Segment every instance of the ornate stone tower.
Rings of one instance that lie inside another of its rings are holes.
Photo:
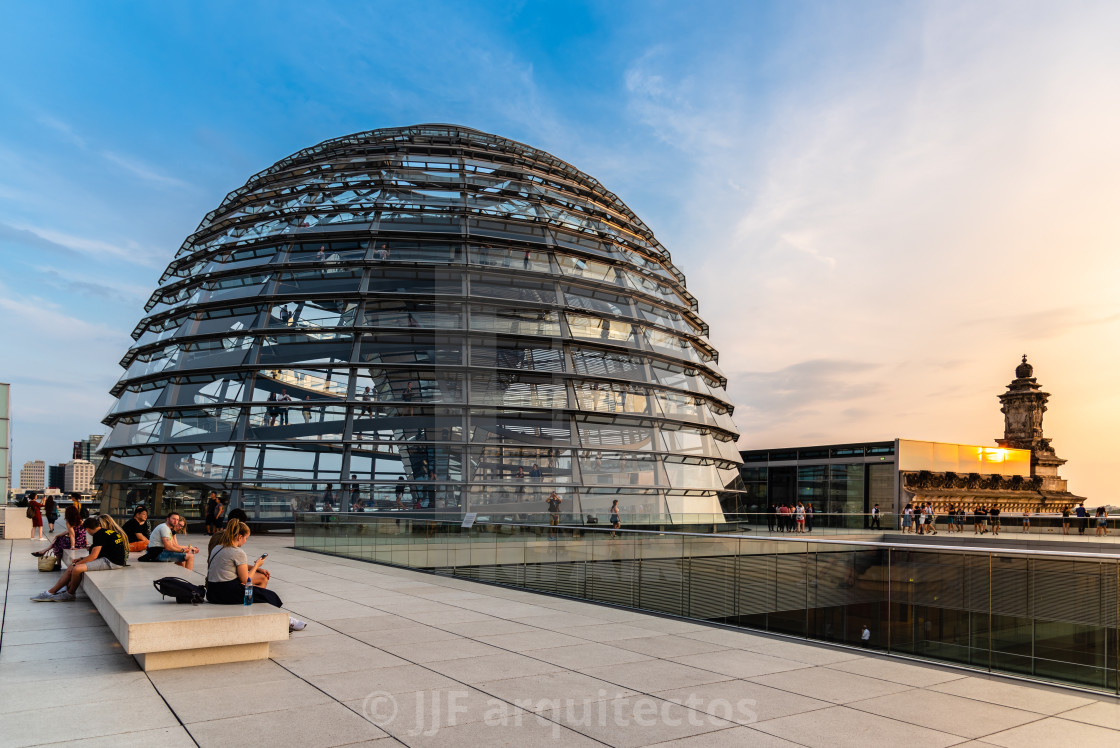
[[[1046,411],[1049,393],[1041,391],[1041,386],[1033,375],[1033,369],[1024,353],[1021,364],[1015,369],[1015,378],[1007,387],[1007,391],[999,396],[1001,411],[1005,416],[1005,437],[996,440],[999,446],[1007,448],[1027,449],[1031,451],[1031,475],[1042,478],[1041,493],[1068,496],[1067,482],[1059,477],[1058,468],[1067,461],[1057,456],[1048,439],[1043,436],[1043,415]]]

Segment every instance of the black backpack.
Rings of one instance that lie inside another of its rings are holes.
[[[165,577],[153,582],[154,587],[161,595],[174,597],[177,603],[197,605],[205,600],[205,588],[191,583],[181,578],[175,577]]]

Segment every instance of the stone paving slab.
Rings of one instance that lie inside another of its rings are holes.
[[[1120,745],[1120,703],[1114,699],[750,632],[743,632],[290,549],[291,538],[253,537],[248,553],[268,552],[274,587],[310,626],[272,647],[270,660],[144,673],[124,654],[90,603],[32,603],[28,599],[56,577],[36,572],[27,541],[0,541],[0,600],[5,618],[0,640],[0,747],[45,744],[95,746],[329,746],[352,745],[472,748],[595,745],[718,748],[722,746],[958,746],[974,741],[976,746]],[[56,720],[60,694],[77,683],[108,696],[73,707],[77,719]]]

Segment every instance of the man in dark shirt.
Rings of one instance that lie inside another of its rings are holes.
[[[1084,503],[1080,503],[1076,509],[1075,514],[1078,519],[1078,524],[1079,534],[1084,534],[1087,528],[1088,522],[1088,513],[1084,506]]]
[[[88,556],[80,560],[76,560],[68,567],[54,586],[30,599],[36,601],[68,602],[73,601],[83,574],[88,571],[108,570],[122,567],[126,564],[127,554],[125,539],[114,529],[115,523],[109,521],[105,528],[97,518],[92,517],[84,521],[83,526],[92,536]]]
[[[130,552],[137,552],[145,550],[148,545],[150,533],[147,508],[143,505],[138,505],[134,510],[133,517],[126,522],[123,527]]]

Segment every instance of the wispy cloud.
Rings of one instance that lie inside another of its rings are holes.
[[[53,267],[39,266],[37,270],[43,283],[59,290],[76,293],[89,297],[104,300],[143,302],[149,297],[151,290],[138,285],[117,282],[76,275]]]
[[[77,250],[64,244],[51,240],[33,230],[9,225],[4,223],[0,223],[0,242],[17,244],[42,250],[66,256],[76,256],[80,254]]]
[[[799,362],[774,371],[748,371],[736,373],[729,383],[729,389],[736,394],[739,405],[735,417],[756,427],[776,419],[796,418],[808,411],[815,411],[822,403],[835,407],[861,399],[873,394],[883,386],[874,373],[882,366],[866,362],[830,359],[814,359]]]
[[[78,149],[94,153],[98,157],[143,181],[161,186],[179,189],[191,189],[192,185],[181,179],[163,173],[135,156],[121,153],[115,150],[95,147],[72,126],[51,114],[42,113],[35,117],[38,122],[59,135],[62,139]]]
[[[134,158],[110,151],[102,151],[101,156],[111,163],[116,165],[140,179],[160,185],[184,189],[191,188],[188,183],[180,179],[159,173],[151,167]]]
[[[160,252],[142,247],[131,241],[119,244],[94,238],[78,236],[48,228],[23,224],[12,224],[0,223],[0,240],[5,240],[63,254],[80,255],[124,259],[145,266],[154,267],[160,264]]]
[[[64,140],[79,148],[86,148],[86,140],[82,137],[71,127],[66,123],[52,116],[45,114],[41,114],[35,118],[41,124],[62,136]]]

